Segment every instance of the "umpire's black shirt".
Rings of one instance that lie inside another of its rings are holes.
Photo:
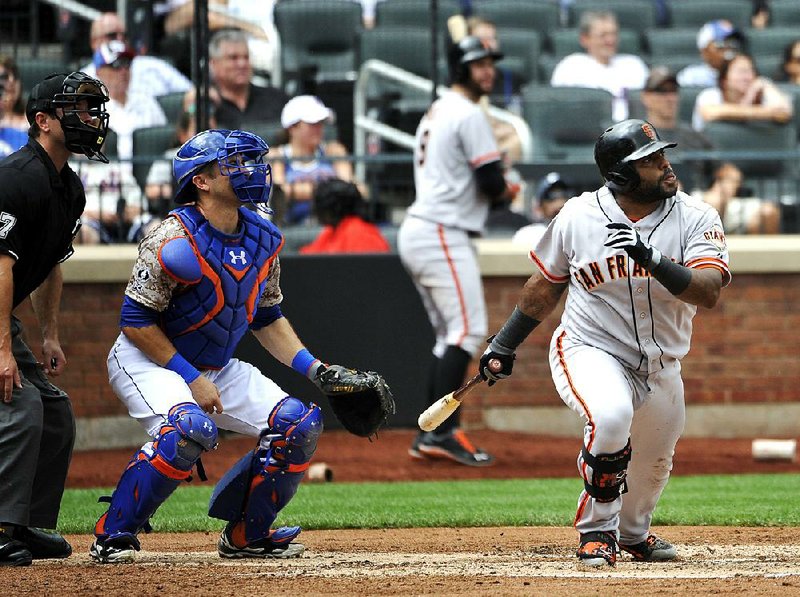
[[[0,254],[8,254],[16,260],[13,270],[14,291],[13,302],[14,308],[40,286],[57,264],[67,259],[73,253],[72,242],[80,225],[80,217],[85,207],[86,199],[81,180],[67,163],[59,174],[45,149],[35,140],[29,137],[28,144],[0,161]]]

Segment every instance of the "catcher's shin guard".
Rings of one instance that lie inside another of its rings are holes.
[[[315,451],[318,439],[323,430],[322,413],[318,406],[312,404],[307,408],[298,398],[286,397],[275,406],[268,420],[269,427],[262,434],[257,448],[238,461],[217,484],[211,497],[209,515],[235,524],[229,525],[233,542],[239,547],[270,537],[270,528],[280,511],[294,496]]]
[[[626,480],[628,464],[631,457],[631,446],[629,440],[625,447],[620,451],[610,454],[592,455],[584,446],[579,461],[579,468],[584,476],[584,483],[585,491],[599,502],[603,503],[612,502],[627,491]],[[585,470],[584,464],[588,465],[591,472]]]
[[[217,444],[217,426],[195,403],[180,403],[170,410],[166,424],[162,426],[157,437],[143,446],[134,456],[128,465],[111,497],[108,511],[96,522],[95,535],[100,538],[111,539],[123,535],[133,536],[148,525],[148,520],[183,480],[187,479],[203,451],[214,449]]]

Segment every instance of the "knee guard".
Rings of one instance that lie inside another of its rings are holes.
[[[584,477],[585,491],[599,502],[603,503],[612,502],[627,491],[626,482],[627,469],[631,456],[630,440],[625,447],[616,453],[608,454],[602,454],[595,456],[589,453],[584,445],[581,454],[581,460],[591,468],[591,478]]]
[[[271,526],[280,511],[294,496],[315,451],[318,439],[323,430],[322,413],[318,406],[312,404],[307,408],[299,399],[288,397],[278,403],[269,416],[268,427],[262,434],[257,448],[246,455],[229,470],[216,486],[210,500],[209,516],[235,523],[232,534],[233,541],[240,546],[269,537]]]
[[[189,478],[192,468],[199,459],[203,451],[214,449],[217,444],[217,429],[215,423],[195,403],[181,403],[171,409],[166,423],[160,429],[156,438],[142,447],[130,461],[110,499],[109,510],[96,522],[95,535],[105,537],[113,537],[125,534],[134,535],[144,528],[148,528],[148,520],[181,482]]]

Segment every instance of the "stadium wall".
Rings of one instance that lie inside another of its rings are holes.
[[[713,437],[794,437],[800,422],[800,236],[730,237],[733,281],[714,310],[699,309],[691,350],[682,363],[688,409],[686,435]],[[374,368],[385,374],[398,395],[399,410],[394,425],[412,427],[423,405],[422,383],[432,335],[412,287],[395,256],[384,256],[370,264],[371,257],[311,259],[286,255],[283,275],[287,300],[285,310],[312,351],[332,362]],[[61,340],[69,363],[63,375],[54,381],[71,395],[79,429],[78,449],[138,445],[145,437],[109,388],[105,365],[106,355],[118,332],[118,317],[122,294],[136,253],[134,246],[78,247],[75,256],[64,264],[65,285],[62,299]],[[580,433],[580,421],[560,402],[551,382],[547,357],[549,339],[558,319],[555,314],[545,321],[519,350],[514,375],[490,389],[484,386],[465,403],[463,420],[467,426],[559,435]],[[524,251],[506,241],[486,240],[478,242],[491,326],[496,330],[512,310],[522,284],[532,270]],[[288,370],[284,387],[303,398],[314,399],[314,387]],[[38,352],[35,319],[28,303],[16,311],[26,326],[28,342]],[[331,285],[338,268],[366,270],[367,276],[350,276],[343,291]],[[265,366],[257,346],[246,343],[243,356],[259,366]]]

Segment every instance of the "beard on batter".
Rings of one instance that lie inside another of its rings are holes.
[[[665,178],[675,175],[672,170],[668,168],[655,183],[648,184],[643,181],[641,182],[632,197],[636,203],[647,204],[661,202],[675,195],[678,189],[678,184],[676,178],[666,182]]]

